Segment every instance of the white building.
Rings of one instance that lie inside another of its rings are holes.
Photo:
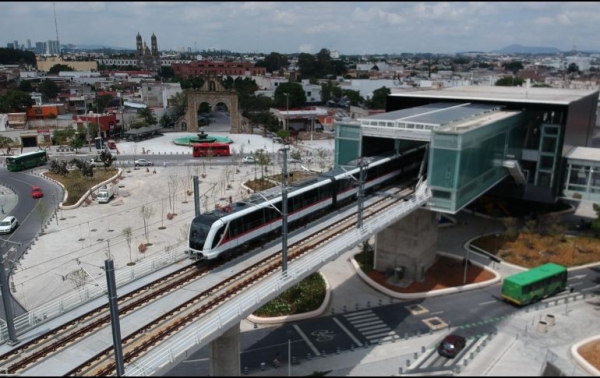
[[[143,103],[149,107],[160,107],[165,108],[169,106],[169,99],[178,93],[183,93],[180,83],[171,83],[149,82],[141,82],[141,99]]]

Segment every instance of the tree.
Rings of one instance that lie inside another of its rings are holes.
[[[96,105],[96,109],[98,113],[103,113],[108,106],[111,101],[115,99],[114,98],[113,96],[109,94],[103,94],[103,95],[96,97],[96,102],[95,100]]]
[[[130,260],[130,264],[133,264],[132,259],[131,243],[132,241],[132,228],[130,225],[122,230],[122,234],[125,238],[125,240],[128,246],[129,250]]]
[[[154,114],[153,110],[148,107],[144,107],[146,108],[139,109],[137,112],[138,115],[142,117],[143,121],[148,125],[154,125],[158,123],[158,121],[155,115]]]
[[[28,93],[20,90],[9,89],[4,96],[0,96],[0,113],[22,112],[26,112],[28,108],[32,107],[35,102]]]
[[[38,90],[43,96],[46,100],[54,98],[60,93],[60,89],[58,85],[53,81],[48,79],[42,81],[38,87]]]
[[[271,164],[271,161],[269,156],[265,152],[263,149],[260,149],[255,151],[254,156],[255,154],[256,164],[257,164],[261,166],[261,179],[264,179],[264,175],[265,167]]]
[[[168,66],[162,66],[159,72],[159,76],[163,78],[164,79],[170,80],[171,79],[175,76],[173,68]]]
[[[173,121],[175,121],[186,114],[187,106],[187,95],[186,91],[174,94],[169,100],[170,104],[174,110]]]
[[[369,108],[374,109],[385,109],[387,100],[387,96],[391,93],[391,89],[384,86],[380,88],[373,91],[373,95],[369,102]]]
[[[34,91],[34,89],[31,83],[31,80],[21,80],[20,84],[19,82],[19,87],[18,89],[24,92],[30,93]]]
[[[316,60],[314,56],[310,54],[306,53],[300,53],[298,56],[298,62],[297,64],[300,70],[302,77],[305,78],[316,77],[318,69]]]
[[[62,71],[75,71],[73,68],[67,65],[63,64],[56,64],[50,68],[48,72],[50,74],[58,74]]]
[[[349,99],[352,106],[356,106],[360,103],[364,101],[364,100],[361,95],[360,97],[360,92],[355,90],[345,89],[342,92],[344,96],[345,96]]]
[[[171,118],[168,113],[163,113],[159,121],[159,124],[163,127],[167,127],[171,122]]]
[[[173,81],[178,82],[180,82],[182,90],[183,89],[197,89],[201,88],[204,83],[204,78],[200,76],[191,76],[185,79],[184,79],[176,77],[173,78]]]
[[[523,69],[524,67],[521,61],[512,61],[510,62],[504,63],[503,66],[505,70],[510,71],[515,75],[516,75],[518,71]]]
[[[306,102],[306,96],[303,89],[301,84],[292,82],[282,83],[276,88],[274,95],[274,101],[276,105],[280,108],[285,109],[288,107],[288,99],[286,95],[286,92],[289,96],[289,109],[303,107]]]
[[[265,56],[263,60],[257,62],[255,66],[260,67],[265,67],[267,72],[273,73],[280,70],[280,68],[289,66],[289,62],[287,57],[283,55],[276,52],[272,52]]]
[[[13,146],[13,141],[11,138],[1,135],[0,136],[0,149],[5,149],[7,150],[5,154],[8,154],[8,148]]]
[[[577,64],[573,62],[572,64],[571,62],[567,68],[567,72],[570,74],[571,73],[577,73],[579,72],[579,68]]]
[[[100,159],[102,160],[105,170],[112,165],[112,164],[116,159],[112,153],[108,150],[105,149],[101,151],[100,155]]]
[[[73,138],[70,142],[70,147],[76,150],[74,151],[77,153],[79,149],[83,147],[83,140],[80,138]]]
[[[31,51],[23,51],[18,49],[10,48],[0,48],[0,64],[5,65],[19,64],[20,65],[27,64],[35,67],[37,63],[35,53]]]
[[[523,84],[524,83],[524,79],[512,76],[508,76],[497,80],[494,85],[497,86],[519,86]]]
[[[147,205],[142,205],[141,209],[140,207],[140,212],[143,219],[144,233],[146,239],[146,243],[149,244],[149,219],[153,216],[155,212],[154,208],[150,205],[146,204]]]

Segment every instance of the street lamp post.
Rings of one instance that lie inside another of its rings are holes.
[[[285,130],[289,132],[289,94],[287,93],[283,93],[286,97],[286,128]]]

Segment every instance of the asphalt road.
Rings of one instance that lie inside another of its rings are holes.
[[[62,189],[57,185],[43,178],[24,172],[10,172],[5,168],[0,168],[0,181],[4,185],[12,188],[18,196],[18,202],[10,214],[16,217],[19,222],[19,226],[12,234],[2,235],[0,238],[1,252],[6,269],[18,269],[18,264],[15,264],[33,241],[41,228],[40,215],[45,212],[48,220],[54,212],[62,195]],[[42,199],[33,199],[30,194],[32,186],[40,186],[44,194]],[[13,300],[13,309],[15,316],[22,314],[26,311],[17,302]],[[3,304],[0,302],[0,315],[4,320],[5,316]]]
[[[480,289],[448,295],[393,303],[373,303],[371,307],[348,308],[346,313],[327,315],[274,327],[253,330],[240,333],[241,368],[248,367],[250,372],[259,372],[261,361],[269,365],[277,352],[282,366],[286,366],[289,360],[288,350],[291,346],[291,356],[301,363],[307,362],[309,353],[313,359],[317,356],[317,352],[329,355],[355,348],[359,348],[370,342],[369,338],[374,331],[361,326],[363,322],[382,323],[400,338],[415,338],[431,331],[423,320],[441,324],[445,327],[457,327],[457,332],[468,338],[475,338],[495,333],[500,324],[517,311],[526,311],[503,302],[500,297],[500,283]],[[167,376],[209,375],[209,347],[207,346],[192,354],[184,361],[165,374]],[[575,287],[577,291],[600,293],[600,267],[593,267],[569,273],[569,285]],[[423,314],[415,314],[410,311],[414,309],[424,310]],[[397,344],[388,344],[391,349]]]

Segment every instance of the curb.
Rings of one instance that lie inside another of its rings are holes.
[[[501,281],[501,275],[497,272],[477,262],[471,260],[471,263],[476,265],[494,274],[495,278],[483,282],[465,285],[462,286],[416,293],[399,293],[386,288],[374,281],[363,272],[353,257],[350,260],[356,272],[365,282],[376,290],[381,292],[389,296],[399,299],[411,299],[431,297],[477,289],[497,283]],[[461,258],[449,253],[438,251],[436,254],[461,260]]]
[[[600,376],[600,371],[581,356],[578,351],[579,348],[588,343],[595,341],[600,340],[600,335],[596,335],[583,340],[573,345],[570,349],[570,353],[573,358],[579,365],[584,370],[591,375],[596,376]]]
[[[315,310],[306,313],[290,315],[286,316],[270,317],[261,317],[255,316],[251,314],[246,319],[253,323],[262,324],[276,324],[288,322],[292,322],[306,319],[318,316],[324,313],[326,309],[329,305],[331,298],[331,288],[325,276],[320,272],[319,273],[325,282],[325,287],[326,293],[323,302],[319,308]]]

